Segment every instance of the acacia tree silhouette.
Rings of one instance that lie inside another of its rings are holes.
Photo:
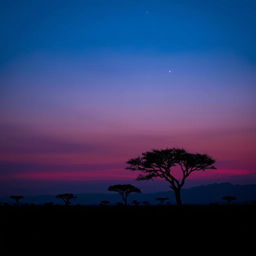
[[[143,173],[138,176],[136,180],[149,180],[155,178],[160,178],[166,180],[170,184],[170,188],[174,191],[177,206],[182,206],[181,195],[181,189],[184,185],[187,178],[194,172],[203,171],[209,169],[216,169],[214,165],[215,161],[212,158],[205,154],[197,154],[189,153],[183,149],[173,148],[166,148],[168,149],[157,150],[153,150],[148,152],[142,153],[142,155],[136,158],[130,159],[127,163],[128,165],[126,169],[129,169],[133,171],[139,171]],[[177,175],[178,171],[181,175]]]
[[[111,191],[119,193],[121,196],[125,206],[127,206],[128,202],[128,195],[131,193],[141,193],[141,190],[138,188],[130,184],[121,184],[123,185],[117,184],[119,185],[115,185],[109,186],[108,191]]]
[[[14,200],[16,203],[16,205],[19,205],[20,204],[20,200],[24,198],[24,196],[20,195],[11,195],[10,198]]]
[[[233,200],[234,202],[236,199],[236,197],[234,196],[223,196],[222,199],[226,201],[227,201],[228,204],[231,204]]]
[[[66,193],[62,194],[59,194],[55,197],[62,200],[63,200],[65,205],[68,206],[71,204],[71,201],[77,198],[74,194],[70,193]]]

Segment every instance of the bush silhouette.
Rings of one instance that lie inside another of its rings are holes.
[[[159,178],[163,179],[169,183],[171,188],[174,192],[177,205],[180,206],[182,205],[181,196],[181,189],[185,183],[186,179],[194,172],[203,171],[209,169],[216,169],[214,165],[215,161],[212,158],[205,154],[195,154],[189,153],[183,149],[171,148],[160,150],[153,150],[148,152],[142,153],[142,155],[136,158],[130,159],[127,163],[128,165],[126,169],[129,169],[133,171],[138,171],[143,172],[137,178],[137,180],[149,180],[155,178]],[[176,171],[179,171],[180,175],[175,175]]]
[[[169,198],[167,197],[157,197],[159,198],[155,198],[158,202],[159,200],[160,205],[164,205],[165,203]]]
[[[63,200],[65,205],[68,206],[71,204],[71,201],[77,198],[74,194],[70,193],[66,193],[62,194],[59,194],[55,197],[62,200]]]
[[[108,206],[110,203],[110,201],[106,200],[102,200],[100,203],[101,206]]]
[[[20,200],[24,198],[24,196],[20,195],[11,195],[10,198],[14,200],[16,203],[16,205],[19,205],[20,204]]]
[[[233,200],[234,202],[236,199],[236,197],[234,196],[223,196],[222,199],[223,200],[227,201],[228,204],[231,204]]]
[[[139,204],[141,203],[137,200],[133,200],[132,203],[132,205],[137,206],[141,205]]]
[[[128,195],[131,193],[141,193],[141,190],[138,188],[130,184],[121,184],[123,185],[118,184],[120,185],[115,185],[109,186],[108,191],[111,191],[119,193],[122,199],[125,206],[127,206],[128,202]]]

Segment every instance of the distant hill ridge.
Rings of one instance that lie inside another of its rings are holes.
[[[244,185],[234,185],[230,183],[213,183],[215,184],[202,185],[189,188],[184,188],[182,191],[182,197],[183,203],[188,204],[198,204],[221,203],[225,202],[221,199],[223,196],[230,195],[237,197],[236,203],[245,203],[256,199],[256,184]],[[109,193],[94,193],[76,194],[77,198],[74,202],[74,204],[97,205],[103,200],[107,200],[114,204],[121,201],[119,195],[115,193]],[[155,198],[160,197],[169,197],[169,203],[173,204],[175,203],[174,194],[170,191],[166,192],[134,194],[129,195],[129,203],[133,200],[137,200],[141,202],[146,201],[152,204],[157,204]],[[25,203],[43,204],[49,202],[60,204],[62,203],[60,199],[55,198],[55,195],[41,195],[37,196],[28,196],[23,198],[22,202]],[[7,202],[11,204],[12,200],[8,198],[1,198],[0,202]]]

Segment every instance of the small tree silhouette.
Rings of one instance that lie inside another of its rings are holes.
[[[228,204],[231,204],[233,200],[234,202],[236,199],[236,197],[234,196],[223,196],[222,199],[223,200],[227,201]]]
[[[130,184],[124,184],[120,185],[115,185],[109,186],[108,191],[111,191],[119,193],[121,196],[125,206],[127,206],[128,202],[128,195],[131,193],[141,193],[141,190],[138,188]]]
[[[70,193],[66,193],[62,194],[59,194],[55,197],[62,200],[63,200],[65,205],[68,206],[71,204],[71,201],[77,198],[74,194]]]
[[[180,206],[182,205],[181,196],[181,189],[185,183],[186,179],[194,172],[203,171],[209,169],[216,169],[214,165],[215,161],[212,158],[205,154],[195,154],[189,153],[183,149],[171,148],[160,150],[153,150],[148,152],[142,153],[142,155],[136,158],[130,159],[127,163],[128,165],[126,169],[129,169],[133,171],[139,171],[143,173],[137,177],[137,180],[149,180],[155,178],[160,178],[166,180],[170,184],[170,188],[174,191],[177,205]],[[180,175],[176,175],[179,170]]]
[[[11,195],[10,198],[14,200],[16,203],[16,205],[19,205],[20,204],[20,200],[24,198],[24,196],[18,195]]]
[[[165,203],[169,198],[167,197],[159,197],[155,199],[158,201],[159,201],[160,205],[164,205]]]

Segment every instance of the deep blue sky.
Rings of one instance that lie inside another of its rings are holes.
[[[44,52],[56,52],[72,54],[92,54],[99,51],[130,52],[155,52],[161,54],[182,52],[226,52],[238,55],[242,58],[255,64],[256,58],[255,42],[256,12],[256,1],[237,1],[233,0],[209,1],[177,1],[114,1],[106,0],[78,1],[34,0],[24,1],[1,1],[0,10],[1,36],[1,64],[22,54],[30,54],[37,51]]]

